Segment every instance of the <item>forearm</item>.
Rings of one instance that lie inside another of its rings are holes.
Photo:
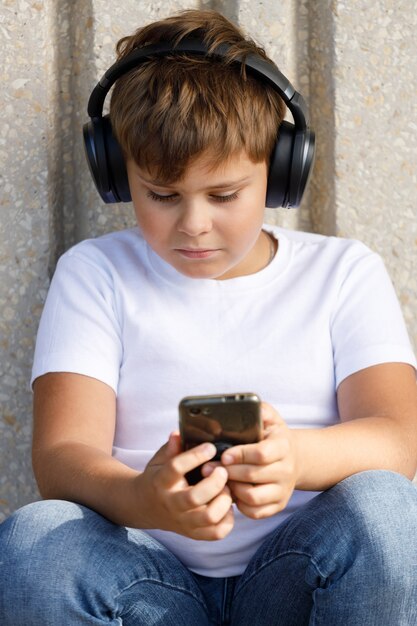
[[[146,516],[146,505],[139,493],[140,473],[128,467],[106,453],[93,447],[78,442],[70,442],[60,444],[51,449],[33,452],[33,463],[35,475],[42,496],[47,499],[59,499],[73,501],[84,505],[96,511],[116,524],[145,528],[149,526]]]
[[[161,447],[152,458],[143,472],[138,472],[126,466],[99,448],[75,442],[61,443],[41,451],[34,449],[33,457],[35,473],[42,495],[49,499],[63,499],[85,505],[118,525],[136,528],[158,528],[201,540],[215,540],[224,538],[232,530],[234,521],[231,496],[226,484],[228,476],[225,468],[217,468],[205,481],[190,489],[197,492],[191,499],[184,475],[196,467],[213,459],[216,450],[213,445],[202,445],[181,454],[181,445],[179,433],[172,433],[167,443]]]
[[[358,472],[371,469],[386,469],[398,472],[412,479],[416,471],[417,457],[415,429],[406,430],[393,420],[387,417],[367,417],[342,423],[322,429],[307,429],[293,430],[297,463],[297,478],[296,489],[307,490],[325,490],[351,475]]]

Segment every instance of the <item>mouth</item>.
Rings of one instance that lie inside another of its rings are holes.
[[[195,259],[201,259],[208,258],[212,256],[218,252],[218,249],[195,249],[189,248],[191,249],[176,249],[177,253],[186,258]]]

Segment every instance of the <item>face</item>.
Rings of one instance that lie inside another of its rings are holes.
[[[157,254],[182,274],[194,278],[226,279],[255,273],[267,264],[270,253],[268,238],[262,231],[267,183],[267,163],[254,163],[242,152],[212,170],[203,156],[195,160],[181,180],[169,185],[160,184],[147,172],[140,169],[132,159],[126,162],[131,193],[138,224],[146,241]]]

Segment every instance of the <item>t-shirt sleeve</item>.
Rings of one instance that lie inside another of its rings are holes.
[[[37,337],[31,381],[48,372],[68,372],[81,374],[95,378],[109,385],[117,392],[119,374],[122,357],[122,344],[112,276],[110,271],[89,259],[70,251],[59,260],[48,294],[41,318]]]
[[[358,243],[354,252],[346,263],[336,305],[331,322],[331,327],[336,379],[336,385],[352,373],[373,365],[389,362],[402,362],[410,364],[416,369],[416,359],[412,349],[399,302],[392,283],[381,258],[362,244]]]

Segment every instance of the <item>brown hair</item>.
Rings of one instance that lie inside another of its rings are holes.
[[[157,179],[167,184],[181,179],[190,160],[205,153],[213,166],[226,160],[243,149],[254,163],[268,162],[277,136],[278,128],[285,114],[285,105],[276,91],[245,72],[244,64],[232,63],[235,58],[244,59],[247,54],[256,54],[269,61],[265,51],[222,15],[210,10],[188,10],[138,29],[133,35],[122,38],[116,48],[119,61],[136,48],[165,41],[171,41],[176,44],[189,34],[203,39],[210,52],[223,42],[229,44],[230,48],[225,59],[204,56],[172,55],[147,61],[117,80],[111,98],[110,117],[114,133],[126,158],[131,158],[142,168],[155,175]]]

